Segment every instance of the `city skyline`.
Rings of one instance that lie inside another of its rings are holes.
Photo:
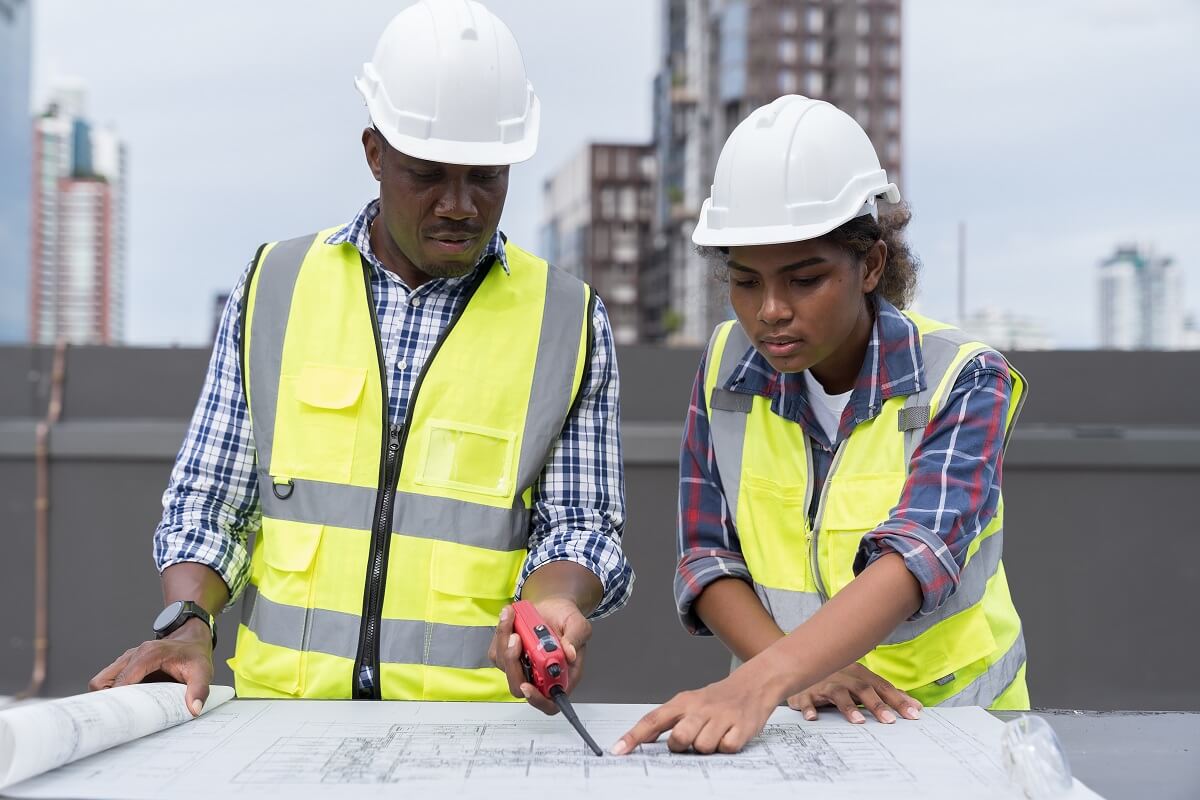
[[[905,4],[903,19],[903,193],[914,205],[912,241],[926,265],[918,309],[954,321],[956,226],[965,218],[972,230],[968,309],[996,306],[1044,320],[1060,347],[1096,344],[1094,266],[1117,242],[1135,239],[1179,255],[1185,273],[1195,201],[1186,191],[1200,167],[1170,155],[1186,145],[1200,111],[1177,100],[1200,92],[1200,76],[1187,54],[1200,29],[1200,8],[1175,0],[1136,10],[1115,2],[1074,2],[1038,9],[1032,26],[1028,9],[921,0]],[[373,192],[354,141],[365,115],[348,82],[396,6],[371,2],[345,26],[328,26],[326,11],[269,3],[234,10],[241,25],[229,26],[218,13],[188,17],[195,33],[181,41],[144,37],[145,26],[180,26],[179,12],[166,7],[127,13],[141,25],[117,26],[121,8],[95,9],[48,0],[37,5],[37,99],[51,76],[87,73],[98,102],[139,155],[131,189],[130,342],[202,344],[208,337],[208,304],[188,301],[228,290],[260,241],[336,224],[350,216]],[[589,140],[644,142],[652,135],[650,82],[659,65],[658,4],[628,2],[563,10],[550,19],[521,3],[496,1],[489,4],[515,29],[545,109],[542,145],[534,161],[515,167],[503,227],[517,242],[536,248],[542,181]],[[253,33],[283,12],[290,28],[268,60],[258,56]],[[1200,281],[1188,281],[1186,309],[1200,309]],[[311,50],[305,30],[326,40],[319,53]],[[605,56],[619,39],[622,58]],[[136,66],[148,58],[158,66],[149,72]],[[259,110],[264,97],[272,97],[270,114]]]

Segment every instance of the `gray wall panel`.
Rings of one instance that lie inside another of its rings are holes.
[[[1016,442],[1005,480],[1008,513],[1006,561],[1014,594],[1025,621],[1031,655],[1030,680],[1035,704],[1092,708],[1200,709],[1200,694],[1189,666],[1200,660],[1200,643],[1190,635],[1200,614],[1200,569],[1194,555],[1195,516],[1191,500],[1200,488],[1200,469],[1186,451],[1200,433],[1200,353],[1029,353],[1014,357],[1035,386],[1024,420],[1029,437]],[[176,442],[193,408],[208,356],[201,350],[112,350],[96,348],[70,351],[66,416],[57,433],[52,502],[52,617],[50,694],[78,692],[98,669],[144,636],[162,601],[149,547]],[[678,430],[645,424],[663,421],[677,426],[686,404],[699,352],[630,348],[622,349],[623,409],[629,440],[627,551],[638,573],[633,601],[623,612],[597,623],[581,700],[654,701],[724,675],[729,657],[716,640],[688,637],[675,617],[672,598],[676,477],[670,450],[677,446]],[[33,471],[27,430],[45,392],[50,350],[0,349],[5,389],[0,398],[0,466],[0,511],[5,547],[0,563],[0,694],[17,691],[26,683],[32,653]],[[1093,426],[1142,426],[1119,445],[1129,450],[1130,462],[1096,460],[1095,440],[1057,443],[1062,430],[1038,427],[1061,423]],[[1112,369],[1127,370],[1128,385],[1158,387],[1132,403],[1128,394],[1105,391]],[[219,661],[230,655],[237,613],[222,618]],[[1188,426],[1164,446],[1153,426]],[[226,666],[218,664],[217,680],[231,680]]]

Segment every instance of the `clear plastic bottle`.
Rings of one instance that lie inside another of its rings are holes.
[[[1002,759],[1010,778],[1029,800],[1050,800],[1064,795],[1071,790],[1073,783],[1069,762],[1060,742],[1053,729],[1042,717],[1023,715],[1006,723],[1001,742]]]

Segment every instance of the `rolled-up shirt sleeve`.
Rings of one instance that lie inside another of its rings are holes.
[[[970,545],[995,517],[999,502],[1006,424],[1012,396],[1012,381],[1006,362],[999,354],[990,351],[966,364],[941,409],[928,425],[924,437],[913,454],[901,499],[885,521],[863,537],[854,565],[855,575],[886,553],[898,553],[921,586],[922,604],[914,619],[938,610],[957,590]]]
[[[229,298],[221,318],[205,381],[184,441],[176,459],[163,500],[163,514],[153,539],[154,558],[160,572],[177,563],[190,562],[205,564],[220,575],[229,589],[231,607],[249,580],[249,555],[246,541],[261,527],[260,501],[255,467],[255,450],[239,364],[241,342],[240,311],[249,271],[248,266]]]
[[[629,600],[635,576],[622,548],[625,504],[619,417],[619,378],[611,326],[602,302],[597,300],[593,320],[593,349],[579,400],[567,419],[534,491],[529,553],[519,576],[516,596],[534,570],[553,561],[570,561],[590,569],[602,583],[603,597],[591,616],[595,620],[619,609]]]
[[[737,533],[725,499],[715,459],[703,390],[705,383],[705,365],[702,359],[692,391],[681,445],[677,537],[678,563],[674,583],[677,610],[684,627],[694,635],[713,635],[694,612],[694,603],[706,587],[718,579],[732,577],[751,582],[750,572],[741,551]]]

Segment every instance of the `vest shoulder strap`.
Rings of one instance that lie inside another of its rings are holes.
[[[921,330],[921,349],[924,366],[925,385],[921,390],[907,398],[898,416],[898,428],[905,434],[905,458],[907,464],[923,439],[929,423],[943,406],[958,377],[965,365],[978,356],[988,352],[997,352],[988,345],[973,338],[962,330],[939,323],[935,323],[911,314]],[[1024,398],[1024,392],[1016,392],[1014,400],[1018,407],[1009,417],[1009,431]],[[1006,430],[1005,444],[1009,435]]]
[[[753,401],[750,396],[730,391],[724,388],[751,346],[750,342],[740,324],[735,319],[720,324],[715,329],[707,347],[705,364],[706,380],[704,395],[710,411],[714,408],[748,414]]]

